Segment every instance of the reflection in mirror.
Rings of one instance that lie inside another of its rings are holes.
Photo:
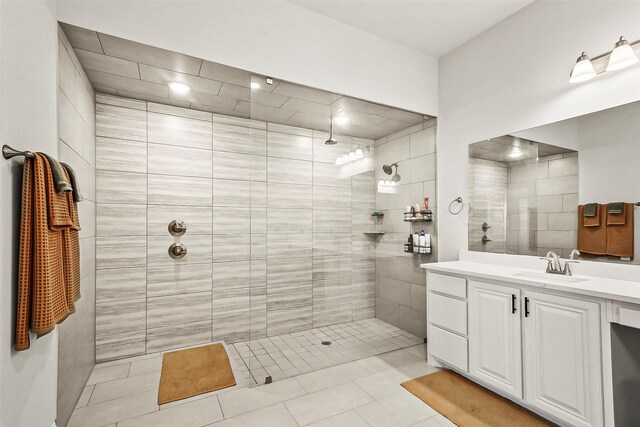
[[[568,256],[572,249],[576,247],[576,211],[578,187],[577,170],[578,160],[576,151],[512,135],[508,135],[470,145],[469,152],[469,198],[471,206],[469,217],[469,249],[477,251],[544,256],[550,249],[559,254]]]
[[[470,145],[469,156],[469,191],[472,208],[469,221],[469,250],[517,254],[545,255],[547,250],[553,250],[567,258],[574,247],[580,250],[582,259],[640,264],[638,257],[633,257],[640,247],[640,227],[635,226],[640,220],[640,128],[640,101],[519,132]]]

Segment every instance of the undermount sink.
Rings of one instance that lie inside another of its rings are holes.
[[[543,281],[547,282],[562,283],[577,283],[586,281],[589,279],[579,278],[575,277],[549,273],[543,272],[521,272],[514,274],[515,277],[519,277],[527,279],[534,279]]]

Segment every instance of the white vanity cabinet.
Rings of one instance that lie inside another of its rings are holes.
[[[473,281],[469,281],[469,370],[470,374],[487,383],[519,399],[523,398],[522,387],[522,349],[521,338],[520,289],[511,287]]]
[[[602,389],[603,385],[601,349],[601,304],[586,299],[569,297],[550,291],[539,292],[515,283],[449,276],[429,271],[427,276],[428,322],[428,350],[430,358],[460,372],[532,409],[537,410],[571,426],[600,426],[604,424]]]
[[[523,307],[526,309],[523,320],[525,401],[532,405],[569,423],[574,426],[590,426],[602,424],[602,385],[600,339],[600,308],[598,303],[539,292],[525,291]]]

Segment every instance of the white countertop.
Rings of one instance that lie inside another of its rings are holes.
[[[421,264],[421,267],[434,272],[469,276],[477,278],[494,280],[529,286],[614,300],[640,304],[640,282],[576,275],[565,280],[583,279],[579,282],[563,282],[565,276],[546,273],[542,270],[537,270],[494,264],[464,261],[445,262]]]

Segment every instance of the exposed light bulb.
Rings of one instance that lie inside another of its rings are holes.
[[[364,153],[362,148],[360,147],[358,147],[355,152],[355,157],[360,159],[364,157]]]
[[[348,156],[347,154],[344,154],[341,156],[343,163],[347,163],[349,161]]]
[[[341,156],[340,156],[336,158],[335,164],[339,166],[344,164],[344,162]]]
[[[168,85],[170,89],[178,93],[186,93],[190,91],[192,89],[187,84],[180,82],[175,81],[173,82],[169,82]]]
[[[585,51],[578,58],[570,75],[569,83],[578,83],[586,81],[596,76],[597,75],[595,71],[592,63]]]
[[[352,161],[356,159],[356,155],[353,151],[348,154],[348,160],[351,161]]]
[[[384,180],[379,180],[378,183],[379,186],[384,186],[385,182]]]
[[[385,180],[384,183],[384,185],[389,186],[391,186],[391,181],[387,180]]]
[[[633,49],[624,37],[621,37],[616,43],[613,50],[610,55],[609,61],[605,71],[612,71],[624,68],[634,64],[639,61]]]

